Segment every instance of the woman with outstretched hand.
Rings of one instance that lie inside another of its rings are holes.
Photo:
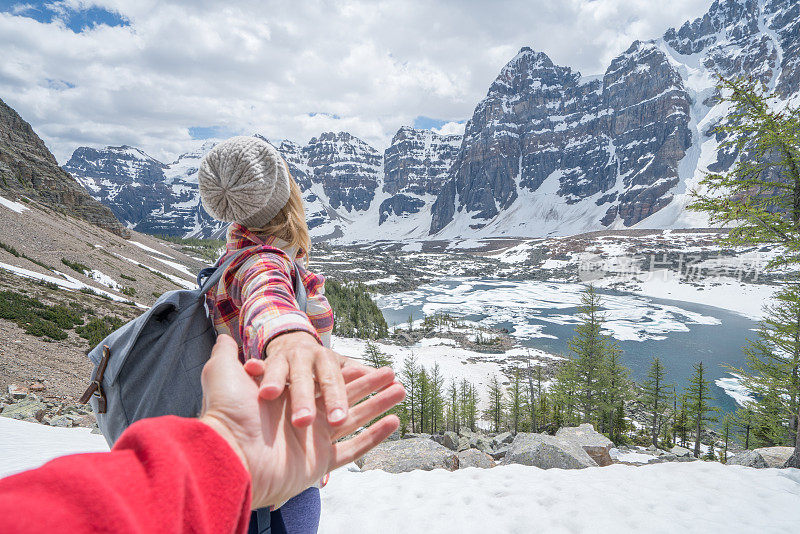
[[[263,362],[254,361],[242,366],[237,357],[237,344],[230,336],[221,335],[202,373],[203,411],[197,420],[170,416],[141,420],[125,431],[110,452],[67,456],[52,461],[39,468],[0,480],[0,531],[24,534],[37,532],[189,532],[204,533],[247,532],[251,509],[267,507],[288,499],[332,470],[364,454],[400,426],[396,416],[386,416],[352,438],[337,442],[402,401],[406,393],[389,368],[366,373],[345,373],[348,415],[334,427],[327,419],[322,399],[318,399],[315,418],[301,428],[291,423],[291,404],[286,391],[273,400],[259,399],[258,393],[264,374]],[[356,403],[373,393],[377,393],[360,404]]]
[[[330,350],[330,342],[334,319],[332,310],[324,294],[324,277],[307,270],[311,244],[300,190],[283,158],[276,148],[262,138],[239,136],[216,145],[203,159],[198,172],[199,194],[206,211],[220,221],[230,222],[225,251],[217,263],[218,267],[230,259],[219,284],[207,294],[207,300],[217,333],[231,335],[239,345],[239,356],[242,363],[256,360],[262,374],[260,396],[265,399],[274,399],[288,392],[289,406],[287,414],[295,428],[303,428],[317,420],[319,409],[332,426],[342,426],[348,415],[345,375],[363,366]],[[326,483],[324,479],[285,502],[273,503],[273,509],[254,512],[252,533],[270,523],[274,534],[310,534],[316,532],[320,515],[319,487]],[[318,392],[322,402],[315,399]]]

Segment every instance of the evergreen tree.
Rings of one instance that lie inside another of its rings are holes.
[[[430,412],[431,404],[431,394],[428,373],[424,367],[420,366],[417,379],[418,385],[418,406],[417,410],[420,424],[420,432],[425,433],[429,431],[431,414]]]
[[[569,347],[575,356],[574,361],[576,384],[577,402],[582,414],[582,422],[596,422],[599,418],[602,393],[605,387],[603,368],[605,356],[608,349],[608,338],[601,332],[604,319],[600,311],[600,298],[593,286],[588,285],[582,295],[578,315],[580,322],[575,329],[575,334],[569,342]]]
[[[732,421],[733,427],[738,430],[739,433],[744,435],[744,445],[745,449],[750,449],[751,443],[751,434],[753,426],[754,415],[749,403],[747,405],[739,409],[733,414]]]
[[[499,432],[502,424],[502,420],[504,403],[504,394],[502,386],[496,375],[493,375],[490,381],[488,395],[489,404],[485,412],[485,416],[491,421],[494,432]]]
[[[459,402],[461,410],[461,425],[468,428],[472,431],[475,431],[477,419],[478,409],[477,400],[478,396],[475,386],[465,379],[462,379],[459,392],[460,398]]]
[[[645,407],[651,414],[651,433],[653,446],[658,446],[658,436],[669,406],[668,402],[669,398],[668,387],[665,383],[666,370],[661,363],[659,357],[654,357],[648,372],[647,378],[642,386],[642,401]]]
[[[722,146],[738,153],[739,159],[728,172],[723,174],[711,173],[701,183],[708,193],[693,192],[694,201],[689,208],[709,213],[711,222],[732,228],[724,241],[734,245],[747,245],[763,243],[776,243],[783,246],[782,253],[770,262],[770,266],[800,262],[800,105],[778,105],[779,95],[770,94],[764,84],[751,78],[728,80],[720,78],[720,99],[729,105],[730,114],[716,132],[727,139]],[[793,426],[795,451],[791,464],[800,467],[800,406],[796,406]]]
[[[727,458],[732,429],[734,426],[734,415],[731,413],[726,413],[722,420],[721,429],[723,434],[724,446],[720,454],[720,463],[727,463]]]
[[[529,424],[531,432],[537,432],[539,426],[539,422],[537,417],[538,405],[542,396],[542,371],[541,366],[537,365],[535,371],[532,371],[532,367],[529,360],[527,369],[528,371],[527,405],[529,412]]]
[[[709,403],[711,396],[709,382],[706,378],[706,370],[702,362],[699,362],[693,366],[695,371],[690,380],[686,392],[688,414],[695,430],[695,442],[694,453],[695,457],[700,457],[700,442],[707,423],[715,421],[713,413],[719,410],[715,407],[711,406]]]
[[[447,425],[449,429],[457,433],[460,431],[460,415],[458,393],[458,387],[455,380],[451,380],[450,384],[447,391],[448,405],[448,421]]]
[[[553,422],[556,427],[571,426],[577,422],[576,405],[578,394],[578,377],[575,363],[572,359],[568,359],[556,372],[550,391],[552,398]]]
[[[782,289],[775,297],[775,304],[765,307],[765,318],[761,321],[758,338],[750,340],[744,350],[748,369],[733,369],[741,377],[742,383],[753,395],[755,400],[751,409],[757,417],[758,438],[761,445],[769,446],[774,445],[794,446],[798,432],[798,413],[800,409],[800,286],[793,284]]]
[[[444,379],[437,361],[430,372],[430,397],[431,419],[431,433],[437,432],[442,428],[443,424],[444,405],[445,405],[443,390]]]
[[[610,439],[616,443],[621,441],[624,424],[625,404],[631,397],[631,382],[629,376],[629,371],[621,362],[621,353],[616,343],[609,342],[606,348],[603,369],[605,388],[602,393],[601,418],[601,429],[609,435]]]
[[[681,399],[680,408],[676,415],[673,427],[673,433],[677,436],[681,436],[681,446],[686,446],[687,442],[687,436],[689,429],[689,413],[687,405],[687,400],[686,396],[682,396]]]
[[[524,426],[525,404],[524,386],[518,369],[515,369],[511,383],[507,391],[506,400],[506,404],[507,418],[511,431],[515,434],[519,432],[522,426]]]
[[[720,100],[729,105],[730,112],[726,120],[716,129],[716,133],[728,139],[721,146],[738,153],[739,158],[727,173],[710,173],[700,182],[707,192],[692,191],[694,201],[689,208],[708,213],[712,223],[731,228],[726,240],[731,245],[748,245],[758,243],[779,243],[785,246],[785,252],[775,263],[797,262],[800,249],[800,107],[773,105],[779,96],[769,94],[764,85],[751,79],[719,80]]]
[[[419,370],[416,359],[412,353],[404,359],[403,366],[400,377],[400,380],[406,391],[406,396],[403,405],[408,412],[408,416],[411,426],[412,432],[418,432],[419,417],[416,409],[419,402],[418,398],[419,394],[418,387],[418,382]]]
[[[362,359],[368,365],[376,368],[385,367],[391,367],[393,363],[391,358],[386,354],[380,351],[377,345],[371,341],[367,341],[364,355]]]

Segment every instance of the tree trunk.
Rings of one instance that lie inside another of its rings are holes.
[[[696,440],[694,450],[694,454],[695,458],[700,458],[700,445],[701,423],[701,418],[698,414],[697,420],[696,433]]]
[[[796,435],[796,439],[795,450],[793,455],[786,464],[786,467],[791,467],[800,468],[800,425],[799,423]],[[800,421],[800,408],[798,408],[798,421]]]

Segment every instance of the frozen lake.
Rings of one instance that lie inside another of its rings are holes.
[[[726,411],[734,410],[736,401],[714,382],[720,379],[729,384],[735,384],[725,365],[742,366],[744,362],[742,350],[747,338],[755,335],[756,322],[741,315],[716,307],[598,289],[601,296],[606,329],[619,343],[625,363],[631,368],[634,380],[643,381],[652,358],[657,355],[667,368],[669,381],[677,385],[679,393],[686,384],[694,363],[701,360],[707,366],[717,406]],[[583,285],[572,283],[459,278],[440,280],[411,291],[379,297],[378,303],[390,325],[406,322],[410,314],[416,320],[440,311],[489,326],[508,329],[521,345],[540,349],[556,354],[568,352],[568,341],[573,335]]]

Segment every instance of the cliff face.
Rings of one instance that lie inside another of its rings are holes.
[[[431,234],[440,231],[452,221],[456,212],[470,213],[473,229],[478,228],[515,204],[522,192],[555,194],[567,206],[588,199],[596,206],[604,206],[605,212],[598,222],[607,225],[617,220],[628,226],[637,223],[670,202],[669,190],[678,183],[678,163],[692,142],[688,127],[690,100],[679,75],[656,45],[637,42],[612,62],[602,79],[585,79],[567,67],[555,66],[547,55],[524,48],[501,72],[468,123],[462,148],[451,171],[451,183],[435,203]]]
[[[65,171],[59,167],[54,157],[29,124],[0,99],[0,189],[15,195],[23,195],[54,209],[76,216],[122,236],[126,236],[130,233],[115,217],[111,210],[93,197]]]

